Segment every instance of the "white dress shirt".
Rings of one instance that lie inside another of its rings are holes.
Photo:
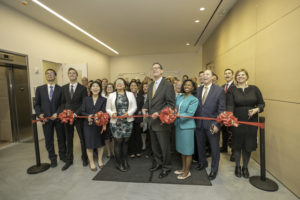
[[[74,93],[75,93],[77,85],[78,85],[78,82],[75,82],[77,83],[71,84],[70,82],[69,86],[69,90],[71,94],[71,86],[73,85],[73,87]]]
[[[48,92],[49,98],[50,96],[50,88],[51,90],[50,86],[54,87],[53,88],[53,92],[54,92],[55,84],[47,84]]]

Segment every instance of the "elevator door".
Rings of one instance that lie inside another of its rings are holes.
[[[0,111],[1,109],[0,116],[0,142],[11,142],[13,141],[13,137],[11,121],[10,109],[9,100],[9,91],[8,87],[9,83],[8,78],[9,72],[9,68],[0,65]]]
[[[29,91],[28,82],[27,69],[23,67],[13,67],[12,71],[13,87],[15,96],[16,114],[16,119],[18,123],[17,125],[18,129],[18,136],[17,141],[23,140],[31,136],[32,136],[31,114],[31,107],[29,99],[30,99],[30,95]]]

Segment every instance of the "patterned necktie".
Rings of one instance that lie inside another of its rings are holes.
[[[225,93],[227,93],[228,88],[228,84],[226,84],[225,87]]]
[[[208,89],[207,85],[206,87],[205,85],[204,90],[205,88],[204,93],[202,99],[202,106],[204,104],[207,97]]]
[[[71,89],[70,94],[72,100],[74,93],[74,87],[75,86],[71,85]]]
[[[52,101],[53,94],[54,90],[53,91],[53,86],[50,86],[50,90],[49,97],[50,101]]]
[[[153,98],[155,94],[156,90],[156,81],[155,81],[153,86],[152,97]]]

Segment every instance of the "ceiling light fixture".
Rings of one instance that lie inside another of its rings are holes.
[[[59,14],[54,11],[42,3],[37,0],[32,0],[32,1],[49,12],[62,20],[76,29],[89,37],[102,45],[108,49],[116,54],[119,54],[119,52],[118,52],[112,48],[89,33],[84,30],[73,23]]]
[[[187,46],[191,45],[189,44],[191,43],[186,43]]]
[[[206,8],[202,7],[201,6],[200,11],[204,11],[205,9]]]
[[[195,23],[199,23],[201,21],[199,20],[195,20]]]

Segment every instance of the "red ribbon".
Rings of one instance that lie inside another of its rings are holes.
[[[241,124],[251,125],[252,126],[256,126],[262,129],[266,128],[264,123],[238,121],[238,119],[234,116],[232,112],[225,111],[220,114],[217,118],[199,117],[183,116],[177,116],[174,109],[167,107],[161,111],[159,117],[161,121],[161,122],[167,124],[173,124],[177,117],[182,118],[186,118],[202,120],[214,120],[218,122],[223,124],[228,127],[232,126],[237,127]],[[108,113],[104,113],[100,111],[94,115],[94,121],[97,126],[103,126],[103,130],[105,131],[110,118],[124,118],[131,117],[129,118],[146,117],[152,117],[152,115],[146,115],[126,116],[109,117]],[[74,113],[70,110],[64,110],[63,112],[59,114],[58,118],[64,123],[70,123],[70,125],[72,125],[74,121]],[[51,117],[47,117],[42,119],[37,120],[33,120],[32,123],[35,123],[39,121],[43,121],[50,118]],[[88,118],[88,116],[76,116],[76,118]]]
[[[58,118],[60,119],[62,123],[69,123],[71,126],[74,122],[74,113],[70,110],[64,110],[63,112],[59,114]]]
[[[108,113],[104,113],[101,111],[100,111],[94,115],[94,121],[97,126],[103,126],[103,131],[106,131],[106,125],[108,124],[109,120],[109,115]]]
[[[174,110],[168,107],[167,107],[163,109],[160,114],[159,117],[162,123],[169,124],[175,123],[174,122],[176,119],[176,114]]]

